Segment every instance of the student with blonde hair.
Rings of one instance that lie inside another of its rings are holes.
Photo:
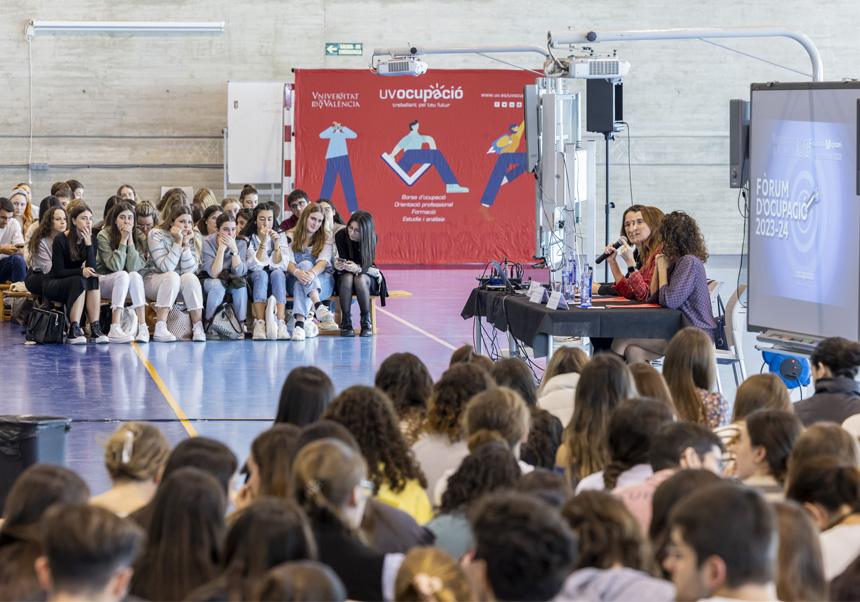
[[[212,190],[208,188],[200,188],[194,193],[192,204],[199,206],[204,211],[211,206],[220,206]]]
[[[395,602],[466,602],[474,599],[472,590],[466,574],[455,559],[442,549],[435,547],[415,548],[407,553],[395,579]]]

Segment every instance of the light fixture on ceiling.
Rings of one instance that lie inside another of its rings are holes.
[[[109,34],[180,35],[197,34],[219,34],[223,32],[225,22],[154,22],[128,21],[46,21],[32,20],[26,25],[25,34],[28,40],[35,35],[47,35],[70,34],[86,35]]]

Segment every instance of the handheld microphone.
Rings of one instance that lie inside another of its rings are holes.
[[[626,237],[622,236],[612,245],[614,249],[620,248],[623,244],[627,243]],[[606,260],[610,256],[606,253],[603,253],[596,259],[595,264],[599,264]]]

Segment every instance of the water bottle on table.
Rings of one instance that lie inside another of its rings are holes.
[[[592,303],[592,268],[586,263],[582,270],[582,273],[580,285],[580,308],[586,308],[591,307]]]

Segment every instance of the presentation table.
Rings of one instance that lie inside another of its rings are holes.
[[[569,309],[548,309],[547,305],[529,302],[528,296],[474,288],[460,314],[465,319],[474,318],[475,345],[478,353],[482,352],[483,319],[499,331],[505,332],[533,349],[535,357],[551,357],[554,336],[606,338],[650,338],[669,339],[683,327],[681,311],[629,300],[619,297],[594,297],[592,308],[580,308],[577,304]]]

